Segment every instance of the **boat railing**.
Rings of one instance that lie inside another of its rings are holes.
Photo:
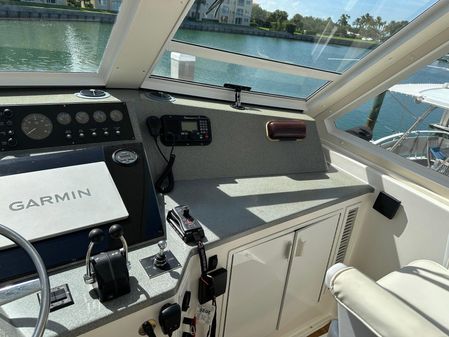
[[[431,112],[435,110],[436,108],[435,106],[431,106],[422,114],[418,117],[415,121],[403,134],[392,147],[391,150],[393,153],[396,148],[400,146],[410,133],[413,132],[416,127],[425,119],[429,116]]]
[[[429,168],[436,159],[432,153],[431,149],[442,152],[444,155],[444,160],[449,154],[449,132],[437,130],[417,130],[409,132],[406,136],[404,133],[398,133],[381,138],[372,142],[372,143],[406,158],[411,159],[414,161],[426,159]],[[400,144],[395,146],[399,140],[401,140]]]

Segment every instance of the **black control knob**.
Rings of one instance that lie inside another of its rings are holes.
[[[115,239],[119,239],[123,236],[124,232],[124,231],[122,226],[118,224],[113,224],[109,229],[109,234],[111,238]]]
[[[17,145],[17,140],[14,138],[10,138],[7,140],[7,144],[11,147],[13,147]]]
[[[128,259],[128,246],[126,241],[124,237],[124,230],[122,226],[118,224],[113,224],[109,229],[109,234],[112,239],[116,239],[121,241],[123,248],[121,249],[120,250],[123,255],[125,258],[127,267],[130,268],[131,265]]]
[[[4,116],[8,119],[12,118],[14,115],[13,111],[10,109],[7,108],[3,110]]]
[[[88,237],[91,243],[99,243],[103,241],[105,236],[104,231],[101,229],[97,228],[90,230]]]

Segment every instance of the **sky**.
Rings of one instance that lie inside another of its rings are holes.
[[[331,17],[336,22],[342,13],[350,14],[350,22],[352,22],[358,17],[367,13],[374,17],[381,16],[384,20],[389,21],[393,20],[397,21],[406,20],[410,21],[438,0],[253,0],[254,3],[258,3],[263,8],[270,11],[278,9],[289,12],[289,18],[298,13],[304,16],[313,16],[323,18]]]

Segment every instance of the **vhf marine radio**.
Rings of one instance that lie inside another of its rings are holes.
[[[209,119],[205,116],[168,115],[165,115],[160,118],[162,128],[160,138],[162,143],[166,146],[184,146],[207,145],[211,143],[212,139],[211,124]]]

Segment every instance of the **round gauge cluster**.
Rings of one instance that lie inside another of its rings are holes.
[[[97,103],[95,104],[53,104],[4,106],[0,108],[0,152],[53,147],[59,146],[76,145],[95,143],[112,142],[135,139],[132,126],[125,103]]]
[[[97,123],[105,123],[108,119],[108,114],[101,110],[95,110],[91,117],[88,112],[83,111],[79,111],[75,114],[74,119],[76,123],[83,125],[87,124],[92,119]],[[59,124],[66,126],[72,123],[72,117],[69,113],[65,112],[59,112],[56,118]],[[119,122],[123,120],[123,113],[119,110],[112,110],[109,114],[109,118],[114,122]]]
[[[105,103],[103,104],[79,104],[69,105],[65,104],[4,107],[0,108],[0,151],[7,151],[46,147],[106,142],[135,139],[125,103]]]

